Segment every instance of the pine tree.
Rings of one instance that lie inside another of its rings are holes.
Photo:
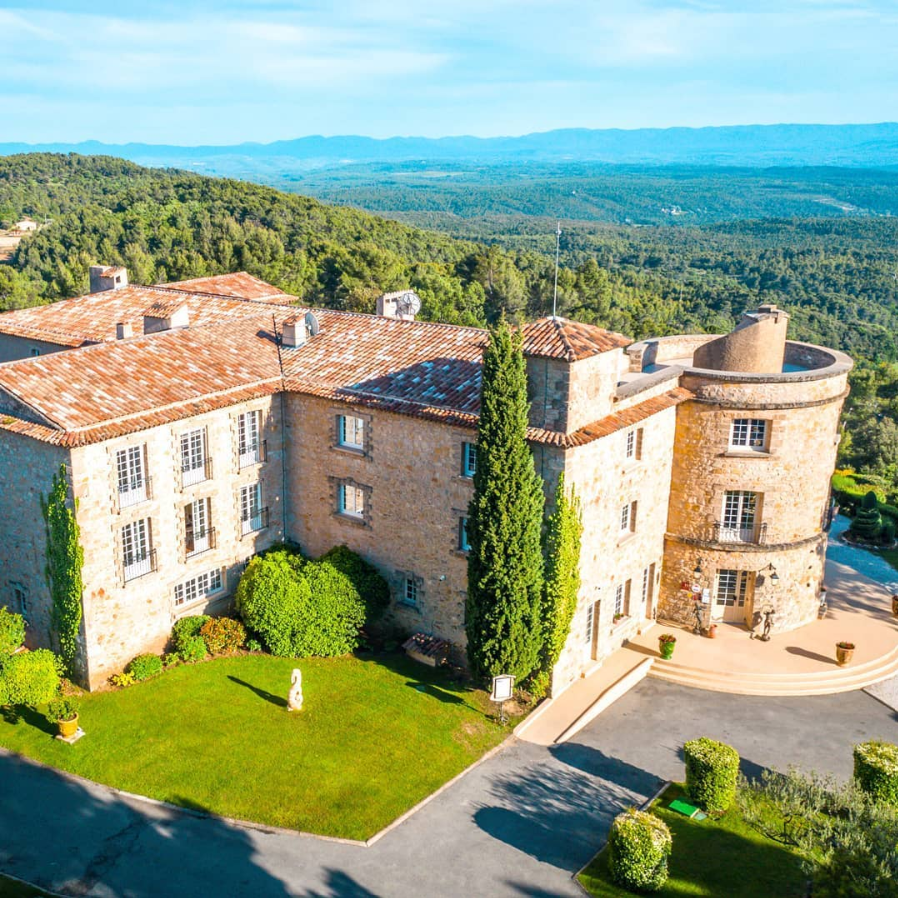
[[[469,508],[468,531],[469,543],[467,617],[468,660],[473,674],[480,677],[508,673],[522,680],[538,667],[542,645],[541,608],[543,568],[541,534],[544,494],[526,438],[528,415],[525,362],[520,333],[514,334],[503,319],[491,332],[489,345],[483,355],[481,399],[473,498]]]
[[[563,473],[558,480],[554,501],[554,510],[547,521],[546,540],[546,567],[544,596],[542,613],[544,637],[543,658],[543,669],[549,674],[557,662],[567,640],[575,611],[580,587],[580,560],[582,525],[579,499],[573,489],[568,496]]]

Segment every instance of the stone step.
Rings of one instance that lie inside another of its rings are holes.
[[[735,678],[697,670],[683,669],[676,672],[657,660],[649,672],[650,677],[681,685],[713,691],[747,695],[792,696],[831,694],[857,690],[889,678],[898,674],[898,657],[887,656],[887,660],[874,667],[863,670],[848,668],[838,669],[822,680],[815,674],[795,674],[787,681],[771,681],[760,676],[745,675]]]

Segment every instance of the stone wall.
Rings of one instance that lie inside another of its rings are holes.
[[[476,441],[476,431],[291,393],[287,398],[289,462],[289,535],[308,555],[317,556],[342,543],[377,566],[391,584],[393,600],[386,620],[405,630],[434,633],[463,647],[467,566],[466,555],[459,546],[459,521],[465,516],[473,491],[472,479],[462,476],[462,444]],[[337,417],[352,413],[366,420],[366,444],[363,452],[337,447]],[[366,491],[365,519],[356,521],[337,512],[337,487],[342,481],[357,484]],[[417,585],[417,606],[406,604],[405,583],[410,577]]]
[[[180,616],[225,609],[247,558],[284,538],[283,463],[280,397],[261,399],[72,451],[72,474],[85,557],[84,630],[89,663],[88,684],[95,689],[139,652],[163,650],[174,621]],[[150,490],[147,500],[121,509],[117,494],[116,451],[129,446],[145,446]],[[143,518],[150,519],[151,543],[156,553],[156,570],[124,583],[122,560],[122,526]],[[180,434],[198,428],[205,428],[211,466],[210,479],[182,488],[180,465]],[[236,414],[255,409],[262,411],[262,438],[267,442],[267,461],[238,469]],[[195,499],[210,499],[210,525],[215,531],[214,548],[185,558],[184,506]],[[259,481],[262,486],[262,505],[269,507],[268,528],[243,536],[240,523],[239,486]],[[174,587],[211,570],[221,572],[222,590],[212,596],[200,595],[194,603],[175,606]]]
[[[45,355],[69,348],[67,347],[35,339],[0,333],[0,364],[30,357],[34,354],[33,350],[37,350],[38,354]]]

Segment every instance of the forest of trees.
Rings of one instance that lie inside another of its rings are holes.
[[[39,304],[86,292],[90,264],[125,264],[134,283],[155,283],[245,269],[311,305],[371,312],[378,293],[410,286],[422,296],[424,318],[479,326],[505,315],[511,322],[537,317],[551,311],[554,275],[554,223],[541,218],[472,219],[456,223],[456,235],[412,227],[346,206],[328,206],[314,199],[255,184],[169,170],[146,169],[117,158],[46,154],[0,157],[0,229],[26,214],[47,225],[21,243],[8,264],[0,264],[0,310]],[[842,348],[857,359],[842,462],[889,476],[898,485],[898,217],[867,217],[767,219],[694,227],[625,227],[582,222],[563,228],[558,289],[559,313],[639,338],[685,331],[723,332],[734,326],[745,309],[764,301],[778,303],[792,314],[790,337]]]

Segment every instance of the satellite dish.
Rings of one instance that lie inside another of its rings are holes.
[[[397,301],[397,312],[401,315],[413,316],[417,315],[421,308],[421,298],[413,291],[408,291],[401,296]]]
[[[311,336],[317,335],[320,331],[320,323],[317,317],[313,312],[309,311],[305,316],[305,324],[308,331]]]

